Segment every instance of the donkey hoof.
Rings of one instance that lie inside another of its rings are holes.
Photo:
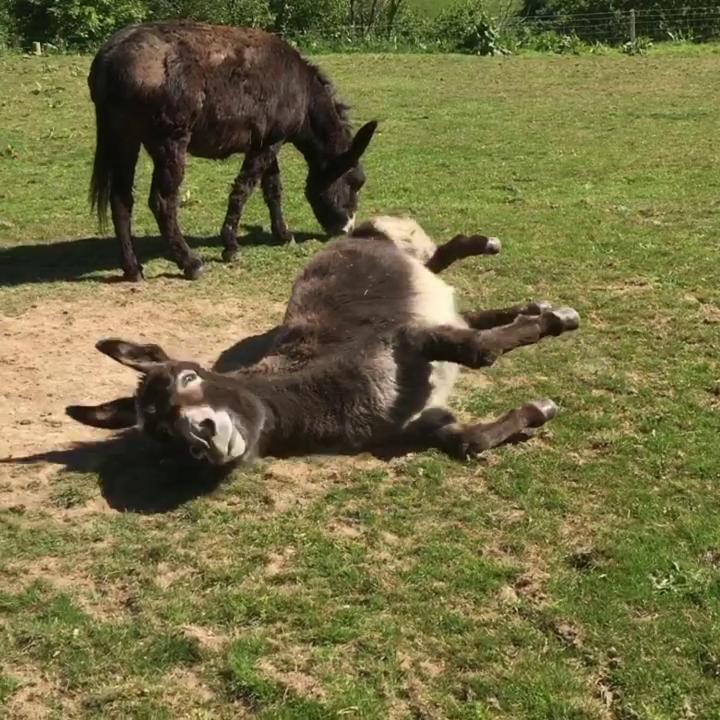
[[[552,306],[550,302],[546,301],[533,301],[528,303],[526,310],[523,314],[532,315],[541,315],[552,310]]]
[[[530,413],[530,427],[539,427],[551,420],[556,416],[558,409],[557,405],[550,399],[545,398],[531,402],[526,406]]]
[[[223,250],[221,255],[223,262],[228,263],[233,262],[236,258],[239,252],[239,248],[227,248]]]
[[[203,271],[203,266],[202,261],[198,258],[196,258],[191,260],[184,266],[183,271],[184,277],[188,280],[195,280],[199,278]]]
[[[552,310],[549,314],[559,325],[560,332],[576,330],[580,324],[580,317],[577,311],[569,307],[562,307]]]
[[[144,280],[144,275],[142,266],[138,266],[136,269],[124,270],[123,275],[123,280],[130,282],[140,282]]]
[[[295,244],[295,239],[293,234],[286,226],[281,228],[272,228],[271,232],[274,243],[280,245],[291,245]]]
[[[484,254],[499,254],[502,248],[502,244],[499,238],[495,237],[488,237],[487,240],[484,251]]]

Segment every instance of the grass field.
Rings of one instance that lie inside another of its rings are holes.
[[[263,245],[268,223],[260,196],[253,197],[243,220],[254,238],[237,265],[224,266],[215,239],[236,161],[190,163],[181,222],[208,263],[202,280],[187,284],[165,258],[146,204],[149,162],[140,164],[135,226],[148,280],[138,287],[115,283],[117,251],[111,239],[99,239],[85,202],[94,136],[84,57],[25,58],[0,55],[0,399],[4,411],[0,461],[0,702],[8,718],[384,718],[677,720],[720,717],[720,451],[718,445],[720,326],[720,147],[717,141],[717,50],[699,49],[660,55],[490,59],[432,56],[326,56],[319,60],[354,106],[354,120],[380,119],[382,131],[367,154],[362,213],[410,211],[440,240],[467,229],[499,235],[505,243],[501,256],[468,260],[448,273],[466,307],[488,307],[534,297],[577,307],[583,318],[581,332],[509,355],[486,373],[465,373],[454,404],[463,417],[492,415],[533,397],[550,396],[562,407],[557,419],[527,444],[498,449],[476,463],[460,464],[430,451],[384,464],[369,457],[270,460],[236,472],[216,490],[200,479],[195,486],[146,447],[74,425],[62,415],[68,402],[101,402],[133,387],[133,375],[92,350],[97,338],[112,334],[156,340],[209,362],[236,339],[277,323],[293,276],[322,243],[312,238],[291,249]],[[318,230],[302,197],[303,167],[290,147],[282,153],[287,218],[298,235]]]

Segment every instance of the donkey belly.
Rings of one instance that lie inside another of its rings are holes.
[[[244,153],[250,149],[253,135],[252,129],[245,123],[238,119],[238,121],[212,122],[201,121],[193,129],[188,149],[189,153],[194,156],[209,159],[224,159],[236,153]]]
[[[412,274],[413,298],[411,309],[414,321],[419,325],[431,327],[441,325],[467,329],[468,325],[456,309],[454,289],[429,270],[421,262],[408,257],[413,269]],[[449,397],[459,373],[459,368],[455,363],[441,362],[431,362],[432,369],[429,380],[430,393],[423,409],[446,406]]]

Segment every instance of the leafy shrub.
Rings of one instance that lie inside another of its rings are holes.
[[[438,40],[448,49],[452,51],[482,55],[491,55],[505,53],[506,49],[501,43],[496,27],[486,12],[482,0],[465,0],[465,2],[450,6],[439,15],[436,22],[436,32]]]
[[[70,46],[81,49],[89,48],[103,40],[117,28],[132,23],[141,21],[146,17],[147,11],[143,0],[10,0],[10,9],[15,20],[17,33],[26,45],[34,41]]]
[[[8,0],[0,0],[0,48],[3,48],[12,45],[15,33],[15,22]]]
[[[221,24],[270,28],[274,22],[274,16],[270,8],[268,0],[144,0],[149,16],[154,19],[188,19]]]
[[[316,32],[321,35],[326,30],[328,35],[332,35],[348,23],[348,0],[270,0],[270,10],[274,18],[275,29],[285,34],[293,35],[299,33]]]
[[[588,50],[588,46],[574,33],[568,34],[562,34],[552,30],[544,31],[528,35],[526,40],[525,47],[542,52],[549,52],[559,54],[579,54]]]
[[[622,52],[631,55],[641,55],[646,53],[653,45],[652,41],[646,37],[642,36],[636,38],[634,42],[630,41],[626,42],[622,47]]]

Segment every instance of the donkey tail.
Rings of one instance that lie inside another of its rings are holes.
[[[112,159],[111,155],[112,139],[109,132],[107,118],[101,104],[96,102],[95,106],[96,126],[96,144],[93,168],[89,192],[89,199],[91,208],[97,211],[100,228],[104,230],[107,224],[107,211],[110,197],[111,183]]]

